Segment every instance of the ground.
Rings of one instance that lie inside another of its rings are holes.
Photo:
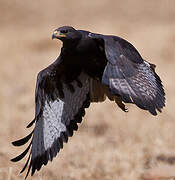
[[[130,41],[140,52],[143,58],[157,65],[156,70],[160,76],[163,82],[166,94],[166,106],[161,114],[155,117],[133,105],[128,105],[129,113],[124,113],[114,104],[108,101],[101,104],[94,104],[86,111],[86,115],[79,129],[64,147],[54,160],[32,177],[28,176],[28,180],[99,180],[140,180],[172,179],[175,175],[175,117],[174,113],[175,99],[175,86],[174,82],[175,74],[175,53],[174,49],[175,45],[175,4],[174,0],[154,0],[150,1],[140,0],[131,0],[120,1],[112,0],[76,1],[54,0],[50,1],[42,0],[33,1],[5,0],[7,1],[0,0],[0,23],[1,27],[0,36],[1,41],[0,46],[1,61],[0,70],[0,125],[0,180],[20,180],[24,179],[24,175],[19,175],[20,170],[24,164],[24,160],[17,163],[10,162],[10,159],[19,154],[24,148],[12,147],[11,142],[28,134],[32,130],[24,128],[34,118],[34,94],[36,77],[38,72],[54,61],[59,54],[61,46],[61,42],[51,40],[51,35],[54,29],[63,25],[71,25],[78,29],[83,29],[98,33],[118,35]]]

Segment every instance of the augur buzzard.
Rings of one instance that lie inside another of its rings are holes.
[[[31,175],[35,174],[35,170],[39,171],[43,164],[45,165],[54,158],[63,146],[63,142],[67,142],[69,137],[73,136],[73,131],[78,129],[77,123],[81,123],[82,118],[85,114],[85,108],[88,108],[91,102],[101,102],[108,98],[116,103],[123,111],[127,111],[124,103],[132,103],[144,110],[148,111],[153,115],[157,115],[157,111],[161,112],[161,110],[165,105],[165,95],[160,78],[155,71],[155,65],[151,64],[144,60],[136,49],[132,44],[121,38],[116,36],[96,34],[81,30],[77,30],[69,26],[65,26],[57,29],[53,32],[52,38],[61,40],[63,43],[59,57],[53,63],[43,70],[39,72],[37,79],[35,97],[35,118],[27,127],[35,126],[33,131],[27,136],[12,143],[15,146],[20,146],[25,144],[32,139],[26,150],[18,156],[12,159],[13,162],[19,161],[30,151],[28,159],[24,167],[21,171],[22,173],[29,164],[28,170],[26,176],[27,177],[31,169]]]

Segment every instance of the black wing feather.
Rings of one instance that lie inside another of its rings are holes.
[[[13,142],[11,143],[15,146],[20,146],[25,144],[29,141],[33,134],[33,130],[30,134],[23,138],[19,140]]]
[[[25,170],[29,162],[31,155],[31,153],[30,153],[26,162],[23,168],[20,172],[21,173],[23,173]]]
[[[76,124],[81,122],[82,118],[85,114],[85,108],[89,107],[90,103],[89,86],[89,78],[85,73],[80,74],[79,78],[74,81],[71,85],[65,83],[57,72],[55,72],[55,66],[52,65],[47,68],[39,73],[37,79],[35,98],[36,102],[36,106],[35,119],[26,127],[30,127],[35,124],[34,130],[27,136],[19,140],[13,142],[12,144],[16,146],[20,146],[26,144],[32,137],[32,140],[26,150],[18,156],[10,160],[16,162],[24,158],[28,151],[30,150],[29,156],[21,172],[21,173],[29,166],[26,176],[26,179],[31,169],[31,175],[33,175],[36,170],[40,170],[42,166],[47,164],[49,160],[51,161],[63,147],[63,142],[68,142],[68,137],[71,137],[73,135],[73,131],[78,131],[78,125]],[[50,130],[47,131],[48,126],[53,126],[54,133],[55,139],[52,139],[52,135],[47,134]],[[47,125],[46,123],[54,123],[56,120],[59,126],[52,124]],[[59,66],[59,71],[62,75],[62,65]],[[61,115],[56,111],[60,111]],[[57,121],[56,119],[60,119]],[[53,141],[52,143],[49,141]]]
[[[10,160],[13,162],[15,162],[19,161],[25,157],[28,152],[30,148],[32,143],[30,143],[26,149],[26,150],[16,157]]]

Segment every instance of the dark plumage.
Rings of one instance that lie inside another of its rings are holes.
[[[123,102],[136,104],[140,108],[149,111],[152,115],[157,115],[156,109],[160,112],[165,104],[165,94],[159,77],[155,72],[155,65],[149,63],[143,59],[134,46],[125,40],[119,37],[96,34],[81,30],[75,30],[73,27],[65,26],[55,30],[52,36],[53,39],[60,39],[63,43],[59,57],[53,63],[38,74],[36,86],[35,101],[36,105],[35,110],[35,119],[26,127],[30,127],[35,123],[35,128],[29,135],[22,139],[13,142],[13,146],[20,146],[26,144],[32,137],[32,140],[27,149],[20,155],[11,160],[15,162],[20,160],[30,151],[28,159],[24,167],[21,172],[23,172],[29,164],[28,173],[27,171],[26,178],[31,169],[31,176],[35,171],[40,169],[43,164],[45,165],[54,158],[63,146],[63,142],[67,142],[68,140],[78,128],[77,123],[81,123],[82,118],[85,114],[85,108],[89,107],[91,102],[102,102],[108,97],[111,101],[115,101],[123,111],[127,111]]]

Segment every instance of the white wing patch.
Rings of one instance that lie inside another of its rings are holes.
[[[64,106],[65,102],[61,100],[56,100],[53,102],[47,102],[46,100],[43,112],[43,119],[44,127],[43,125],[44,143],[44,148],[47,149],[52,145],[54,139],[56,140],[60,135],[61,132],[65,132],[66,130],[66,125],[61,122],[62,115],[64,116],[63,112],[64,108]]]
[[[65,132],[66,130],[66,126],[70,124],[70,121],[74,119],[74,116],[78,113],[79,109],[83,106],[83,103],[86,99],[89,92],[89,80],[88,76],[82,73],[79,78],[82,84],[82,87],[80,88],[75,81],[71,83],[73,86],[75,90],[73,93],[67,88],[65,84],[63,84],[64,99],[59,99],[59,98],[54,101],[45,101],[41,118],[36,122],[32,143],[32,159],[43,154],[47,149],[51,148],[53,144],[60,136],[61,132]],[[53,156],[56,156],[56,153],[54,153]]]

